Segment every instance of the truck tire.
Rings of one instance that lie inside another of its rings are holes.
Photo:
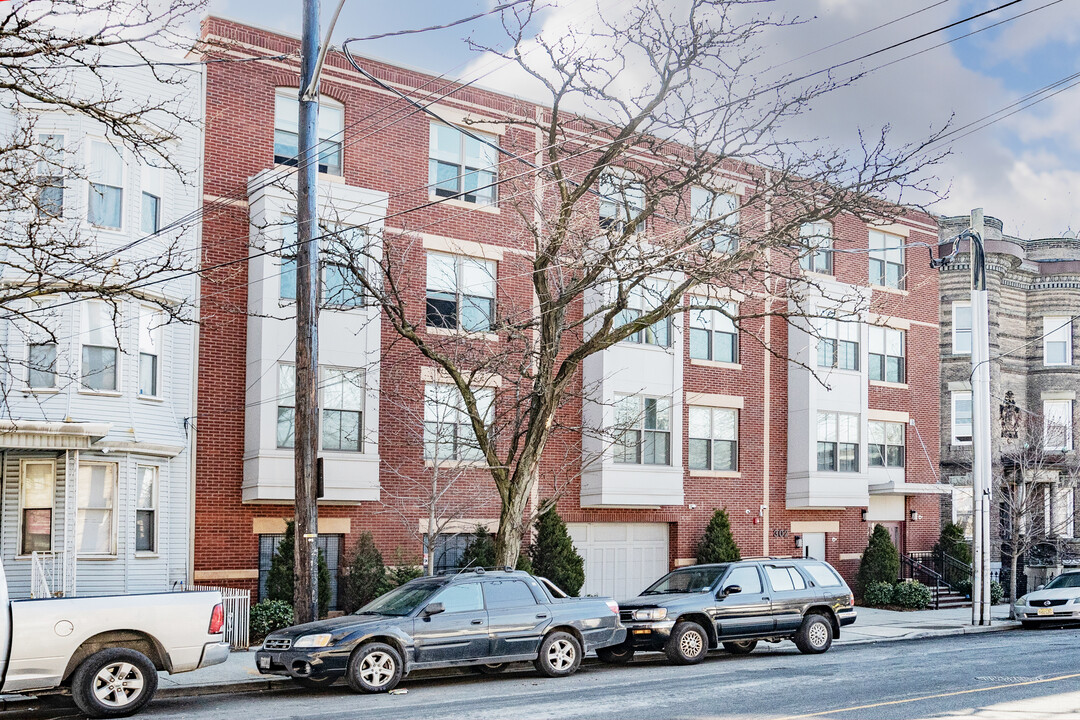
[[[670,661],[675,664],[682,665],[696,664],[705,658],[709,645],[708,635],[700,624],[690,621],[682,621],[675,625],[668,641],[665,646],[665,653]]]
[[[722,644],[725,650],[731,654],[742,655],[749,654],[756,648],[757,642],[756,640],[743,640],[741,641],[733,641],[723,642]]]
[[[621,644],[597,649],[597,656],[603,662],[608,664],[623,665],[628,664],[633,658],[635,654],[635,649],[626,642]]]
[[[497,675],[506,671],[509,667],[509,663],[491,663],[472,666],[472,670],[478,674],[489,675]]]
[[[107,648],[96,653],[83,660],[71,677],[70,687],[74,702],[83,713],[94,718],[109,718],[129,716],[143,708],[153,697],[158,687],[158,675],[155,666],[143,653],[127,648]]]
[[[400,681],[403,671],[402,660],[397,650],[388,644],[377,642],[372,642],[362,646],[350,658],[346,675],[347,682],[354,691],[368,693],[386,692],[394,688]]]
[[[561,631],[556,631],[548,634],[541,643],[538,656],[534,663],[538,672],[547,677],[563,677],[571,675],[579,668],[583,654],[581,644],[575,636],[567,632]]]
[[[817,613],[813,613],[805,616],[801,625],[793,639],[800,652],[807,654],[818,654],[826,652],[830,648],[833,638],[833,627],[829,618]]]

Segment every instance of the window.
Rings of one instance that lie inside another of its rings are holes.
[[[803,569],[808,573],[816,585],[822,587],[838,587],[842,585],[842,581],[830,567],[819,563],[808,563],[803,565]]]
[[[859,342],[860,324],[852,322],[843,322],[827,317],[816,322],[818,330],[817,365],[824,368],[834,368],[842,370],[859,370]]]
[[[970,445],[972,440],[972,396],[970,391],[953,391],[951,395],[952,417],[952,445]]]
[[[435,540],[434,572],[438,573],[439,571],[458,569],[462,565],[461,560],[466,550],[475,537],[474,533],[456,533],[448,534],[444,533],[438,535]],[[423,540],[425,557],[431,551],[430,536],[425,534]]]
[[[341,552],[344,536],[339,534],[329,534],[319,533],[315,541],[318,551],[325,561],[329,572],[330,603],[329,610],[337,609],[338,595],[339,569],[341,565]],[[273,558],[278,551],[281,543],[285,536],[281,534],[259,534],[258,600],[268,599],[267,583]],[[291,555],[293,551],[291,543],[287,550]]]
[[[952,302],[952,351],[954,355],[970,355],[972,350],[972,314],[970,302]]]
[[[612,173],[608,173],[600,177],[597,186],[597,191],[600,196],[599,207],[599,224],[602,229],[621,233],[625,231],[636,232],[641,230],[634,221],[643,212],[645,205],[644,189],[640,182]]]
[[[791,567],[783,567],[765,566],[765,570],[773,590],[778,592],[798,590],[806,587],[805,581],[795,568]]]
[[[326,259],[326,251],[320,247],[321,279],[322,285],[321,304],[326,307],[351,308],[363,306],[364,301],[362,288],[351,267],[344,263]],[[283,216],[281,221],[282,235],[281,270],[279,276],[279,297],[284,300],[296,301],[298,235],[295,217]],[[341,252],[348,253],[352,241],[358,234],[363,238],[363,232],[359,229],[338,227],[335,231],[336,242],[342,245]],[[325,232],[326,228],[321,228],[319,232]]]
[[[425,388],[425,411],[424,434],[425,458],[439,461],[450,460],[482,461],[484,456],[477,444],[476,436],[462,397],[456,386],[446,383],[426,383]],[[494,388],[480,387],[472,390],[478,410],[487,426],[493,421]]]
[[[738,313],[738,305],[733,302],[719,303],[725,308],[725,312],[709,309],[693,309],[694,302],[702,303],[706,301],[692,297],[690,313],[689,350],[691,358],[722,362],[739,363],[738,331],[733,319]]]
[[[614,459],[616,463],[659,465],[670,465],[670,400],[666,398],[646,397],[635,395],[617,396],[615,404],[615,419],[619,434],[614,447]]]
[[[429,184],[435,196],[455,198],[480,205],[493,205],[496,200],[496,183],[498,164],[497,137],[470,130],[471,137],[457,128],[432,122],[429,133]]]
[[[1044,366],[1067,366],[1072,364],[1072,352],[1071,343],[1072,339],[1071,318],[1066,316],[1048,316],[1043,318]]]
[[[903,468],[905,464],[905,429],[904,424],[900,423],[876,421],[869,421],[868,426],[868,443],[869,467],[880,467]]]
[[[139,395],[151,397],[159,397],[160,360],[162,351],[162,343],[164,315],[153,307],[143,306],[140,313],[140,330]]]
[[[428,327],[459,330],[470,332],[482,332],[491,330],[494,324],[496,265],[494,261],[435,252],[427,252],[427,288],[426,315]]]
[[[689,447],[688,464],[691,469],[728,471],[738,470],[738,413],[737,409],[701,407],[689,407]]]
[[[152,466],[139,465],[137,469],[136,510],[136,544],[135,551],[140,552],[153,553],[157,551],[157,529],[156,516],[159,468]]]
[[[322,449],[358,452],[363,451],[363,432],[362,413],[364,405],[364,375],[362,371],[331,368],[322,368],[322,400],[321,404],[322,420]]]
[[[78,488],[78,500],[76,536],[76,548],[79,555],[116,555],[114,511],[117,465],[109,463],[92,463],[84,462],[79,465]]]
[[[28,387],[38,389],[50,389],[56,387],[56,371],[57,347],[55,343],[46,342],[42,343],[30,344],[28,352]]]
[[[62,216],[64,203],[64,183],[63,170],[64,136],[60,134],[48,133],[37,134],[37,141],[40,145],[40,158],[35,165],[38,184],[36,211],[38,215],[57,218]]]
[[[489,610],[493,609],[519,607],[536,605],[536,600],[528,586],[523,582],[515,580],[487,582],[483,584],[483,590],[487,607]]]
[[[868,328],[869,340],[869,379],[875,381],[882,381],[896,383],[906,383],[905,358],[905,331],[887,327],[871,326]]]
[[[362,287],[349,266],[344,264],[324,261],[322,267],[322,304],[328,307],[351,308],[362,307],[364,303]]]
[[[732,253],[738,249],[739,202],[736,195],[728,193],[720,193],[694,186],[691,190],[691,204],[692,220],[695,225],[705,225],[706,229],[700,234],[702,248],[708,251],[714,250],[725,253]]]
[[[298,121],[299,109],[298,92],[294,89],[284,89],[276,91],[275,97],[274,163],[294,166],[298,165]],[[342,140],[344,124],[344,108],[325,99],[320,102],[318,117],[318,132],[319,172],[335,175],[342,175]]]
[[[1052,534],[1059,537],[1072,538],[1075,534],[1075,494],[1073,488],[1062,485],[1048,485],[1047,490],[1052,492],[1050,517]]]
[[[904,238],[875,230],[869,230],[869,282],[873,285],[899,289],[903,289],[905,284]]]
[[[295,394],[295,365],[283,364],[278,364],[278,391],[277,406],[276,447],[281,448],[294,448]]]
[[[158,232],[161,226],[161,205],[163,193],[163,181],[162,172],[159,168],[150,166],[143,166],[141,170],[142,190],[141,223],[141,232],[151,234]]]
[[[639,285],[631,290],[628,300],[629,307],[621,311],[615,322],[620,326],[632,323],[645,314],[650,312],[665,301],[670,290],[670,284],[666,282],[647,278]],[[628,342],[666,347],[670,346],[671,326],[671,317],[664,317],[628,336],[624,341]]]
[[[964,486],[952,485],[952,521],[963,529],[965,538],[971,539],[973,534],[973,520],[974,514],[973,489],[971,485]]]
[[[483,611],[484,607],[483,597],[480,583],[463,583],[446,587],[431,600],[442,603],[446,613]]]
[[[51,461],[22,460],[21,465],[21,477],[19,495],[21,530],[19,555],[28,555],[34,552],[52,552],[52,525],[55,488],[55,463]]]
[[[740,587],[742,595],[762,593],[762,586],[760,576],[756,567],[752,566],[741,566],[733,569],[724,581],[724,588],[728,587],[732,585],[736,585]]]
[[[848,472],[859,472],[859,416],[853,414],[826,412],[819,412],[817,434],[817,466],[819,471]]]
[[[112,229],[122,228],[123,206],[123,183],[124,167],[121,153],[108,142],[92,140],[90,144],[90,152],[88,220],[92,225]]]
[[[116,391],[118,387],[118,345],[114,324],[113,308],[107,303],[102,301],[87,301],[82,304],[81,321],[82,352],[81,357],[81,381],[84,388],[99,391]]]
[[[823,222],[804,223],[800,228],[800,242],[804,249],[799,259],[800,268],[807,271],[824,274],[832,274],[833,243],[831,223]]]
[[[1071,400],[1054,400],[1043,402],[1043,420],[1044,448],[1048,450],[1071,450],[1073,445],[1073,416]]]

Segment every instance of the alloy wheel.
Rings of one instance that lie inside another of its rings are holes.
[[[679,641],[680,650],[685,657],[690,658],[696,657],[702,650],[704,644],[702,636],[696,632],[691,631],[683,634]]]
[[[576,656],[576,650],[573,644],[568,640],[560,639],[551,643],[547,651],[547,660],[550,666],[557,671],[561,672],[567,670],[574,664]]]
[[[103,704],[111,708],[121,708],[126,707],[136,700],[142,693],[144,685],[144,678],[139,668],[129,662],[114,662],[106,665],[99,670],[94,679],[93,691],[98,700]]]
[[[360,677],[373,688],[378,688],[388,683],[395,673],[396,668],[394,658],[388,654],[380,651],[375,651],[364,657],[360,670]]]

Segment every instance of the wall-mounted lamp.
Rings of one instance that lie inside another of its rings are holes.
[[[914,522],[915,521],[919,519],[919,517],[920,517],[915,509],[911,509],[909,513],[910,520]]]
[[[801,548],[802,546],[802,539],[801,535],[793,535],[795,546],[797,548]]]
[[[865,508],[861,510],[861,521],[866,523],[867,519],[867,508],[866,510]]]

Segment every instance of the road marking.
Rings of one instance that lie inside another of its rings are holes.
[[[1010,688],[1055,682],[1064,680],[1080,678],[1080,673],[1076,673],[1047,678],[958,691],[898,700],[886,701],[875,703],[790,716],[786,716],[778,720],[796,720],[823,716],[835,713],[843,713],[923,701]]]

